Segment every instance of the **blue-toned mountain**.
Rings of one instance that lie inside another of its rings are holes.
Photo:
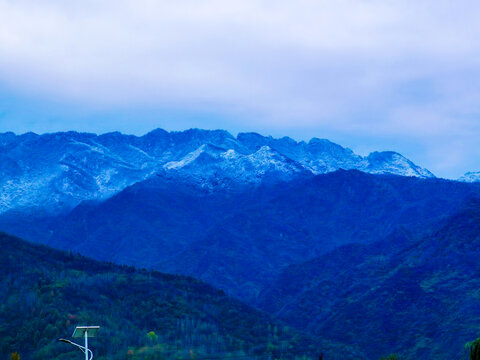
[[[159,175],[129,187],[105,201],[83,203],[68,214],[44,219],[24,218],[20,215],[0,218],[0,227],[6,231],[59,248],[74,250],[98,259],[157,269],[168,272],[186,274],[201,278],[245,300],[254,301],[258,293],[276,277],[283,267],[310,259],[348,243],[366,244],[379,240],[401,227],[414,234],[424,232],[461,207],[466,200],[480,193],[480,185],[435,179],[424,179],[387,175],[373,175],[353,170],[344,170],[322,175],[305,175],[286,182],[265,182],[228,191],[223,188],[211,189]]]
[[[460,181],[473,183],[474,182],[480,182],[480,172],[476,171],[478,172],[468,172],[458,179]]]
[[[330,253],[307,262],[287,267],[275,281],[259,297],[259,306],[304,331],[334,339],[339,339],[358,346],[371,358],[375,359],[386,353],[400,353],[404,359],[458,359],[462,358],[464,344],[477,337],[480,320],[480,265],[478,261],[480,246],[480,200],[472,200],[456,214],[445,220],[441,226],[415,242],[401,231],[374,244],[366,245],[355,244],[341,247]]]
[[[18,136],[12,133],[0,134],[0,213],[15,211],[56,214],[70,210],[84,200],[103,200],[137,182],[142,181],[155,174],[163,174],[208,188],[223,187],[228,188],[246,184],[257,184],[266,178],[270,181],[286,180],[305,173],[321,174],[341,169],[355,169],[372,173],[389,173],[408,176],[433,177],[430,172],[417,166],[397,153],[376,153],[363,157],[327,140],[313,139],[307,143],[295,141],[289,138],[276,139],[251,133],[234,136],[223,130],[210,131],[194,129],[181,132],[169,132],[159,129],[140,137],[115,133],[99,135],[73,132],[56,133],[40,135],[29,133]]]
[[[480,198],[480,184],[437,179],[429,172],[395,152],[375,152],[363,157],[327,140],[314,138],[308,142],[297,142],[289,138],[276,139],[252,133],[243,133],[235,137],[224,131],[189,130],[184,132],[168,132],[159,129],[141,137],[112,133],[101,135],[75,133],[0,135],[0,230],[57,248],[75,251],[102,260],[197,277],[243,300],[275,314],[304,331],[320,336],[325,332],[331,344],[353,344],[354,353],[373,359],[397,350],[409,358],[453,357],[457,354],[459,343],[473,337],[471,330],[477,320],[476,265],[470,263],[477,258],[478,203],[464,207],[471,199]],[[472,320],[461,320],[462,312],[472,315]],[[458,337],[442,335],[457,330]],[[379,344],[369,344],[380,333]],[[453,300],[455,296],[463,296],[461,301]]]

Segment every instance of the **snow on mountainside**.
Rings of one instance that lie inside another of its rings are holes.
[[[478,172],[468,172],[458,179],[459,181],[472,183],[475,182],[480,182],[480,171]]]
[[[263,146],[257,151],[248,155],[240,153],[232,149],[224,149],[207,143],[178,161],[173,161],[166,164],[162,167],[167,171],[174,172],[176,176],[184,179],[188,179],[204,187],[211,188],[218,186],[223,187],[229,187],[234,186],[236,182],[240,184],[247,183],[259,183],[268,176],[277,180],[288,180],[296,174],[306,171],[304,167],[273,150],[268,146]]]
[[[385,174],[389,173],[394,174],[400,174],[404,176],[411,176],[428,178],[434,176],[431,172],[414,164],[414,163],[404,157],[400,154],[393,152],[386,151],[384,152],[374,152],[368,155],[366,159],[366,166],[358,168],[363,171],[374,174]]]
[[[115,132],[101,135],[72,132],[39,135],[32,133],[17,135],[10,133],[0,134],[0,213],[12,210],[39,209],[56,212],[74,207],[83,200],[104,199],[139,181],[143,180],[154,174],[163,174],[168,177],[194,183],[209,188],[226,188],[240,184],[255,184],[267,179],[279,181],[288,180],[304,172],[316,174],[326,173],[340,169],[355,169],[371,173],[387,173],[407,176],[434,177],[430,172],[417,166],[399,154],[391,152],[373,153],[366,157],[356,155],[350,150],[327,140],[314,138],[308,142],[299,142],[287,137],[276,139],[253,133],[242,133],[235,137],[223,130],[210,131],[194,129],[181,132],[169,132],[159,129],[140,137]]]
[[[315,174],[319,174],[331,172],[341,168],[347,170],[354,169],[369,173],[378,174],[393,174],[405,176],[413,176],[425,178],[435,177],[431,172],[414,164],[414,163],[397,153],[389,151],[383,152],[374,152],[365,157],[355,154],[352,150],[348,149],[324,139],[313,138],[308,143],[304,142],[295,142],[293,139],[286,137],[280,139],[268,138],[252,133],[242,133],[238,135],[238,140],[249,149],[252,150],[266,144],[281,153],[296,161]]]

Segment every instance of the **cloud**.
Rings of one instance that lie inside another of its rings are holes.
[[[65,2],[57,0],[0,0],[0,81],[18,92],[52,99],[110,107],[123,106],[173,106],[189,108],[210,108],[243,115],[246,123],[262,122],[266,128],[285,129],[297,127],[329,129],[338,132],[384,136],[407,136],[426,144],[454,133],[464,137],[478,135],[477,119],[480,94],[480,23],[477,18],[480,6],[477,1],[349,0],[300,0],[295,2],[282,0],[202,1],[187,0],[169,1],[135,0]]]

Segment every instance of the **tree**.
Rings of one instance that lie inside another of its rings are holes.
[[[13,352],[11,355],[11,360],[20,360],[20,356],[18,352]]]
[[[477,338],[477,339],[473,341],[466,344],[465,347],[470,349],[470,360],[480,360],[480,338]]]
[[[150,346],[151,345],[155,345],[158,341],[158,335],[153,331],[151,331],[147,333],[147,340]]]

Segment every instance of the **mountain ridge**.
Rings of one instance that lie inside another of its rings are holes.
[[[0,213],[17,209],[34,212],[43,211],[56,214],[70,210],[84,200],[103,200],[137,182],[142,181],[155,174],[180,177],[206,187],[234,187],[241,183],[258,184],[266,178],[270,181],[288,180],[300,173],[322,174],[342,169],[355,169],[369,173],[387,173],[428,178],[435,176],[427,170],[419,167],[398,153],[389,152],[373,153],[365,157],[355,154],[349,149],[324,139],[312,138],[309,142],[297,141],[287,137],[277,139],[254,133],[240,133],[235,137],[224,130],[208,130],[192,129],[180,132],[168,132],[159,128],[142,136],[128,135],[116,132],[97,135],[92,133],[64,132],[42,134],[28,133],[17,135],[11,132],[0,134]],[[180,171],[180,165],[187,163],[194,153],[200,153],[201,158],[210,156],[210,164],[206,160],[199,169],[185,167]]]
[[[329,174],[302,176],[286,182],[273,182],[227,191],[218,188],[214,191],[191,183],[155,176],[133,185],[104,201],[84,203],[65,215],[48,218],[38,218],[16,214],[0,216],[0,229],[31,240],[39,241],[58,248],[77,251],[98,259],[196,276],[246,301],[253,301],[261,289],[285,266],[311,258],[348,243],[366,244],[385,237],[400,226],[409,231],[423,232],[432,227],[461,206],[464,200],[480,194],[480,186],[439,179],[423,179],[390,175],[373,175],[354,170],[339,170]]]
[[[478,182],[480,182],[480,171],[471,171],[466,173],[458,179],[459,181],[471,183]]]

